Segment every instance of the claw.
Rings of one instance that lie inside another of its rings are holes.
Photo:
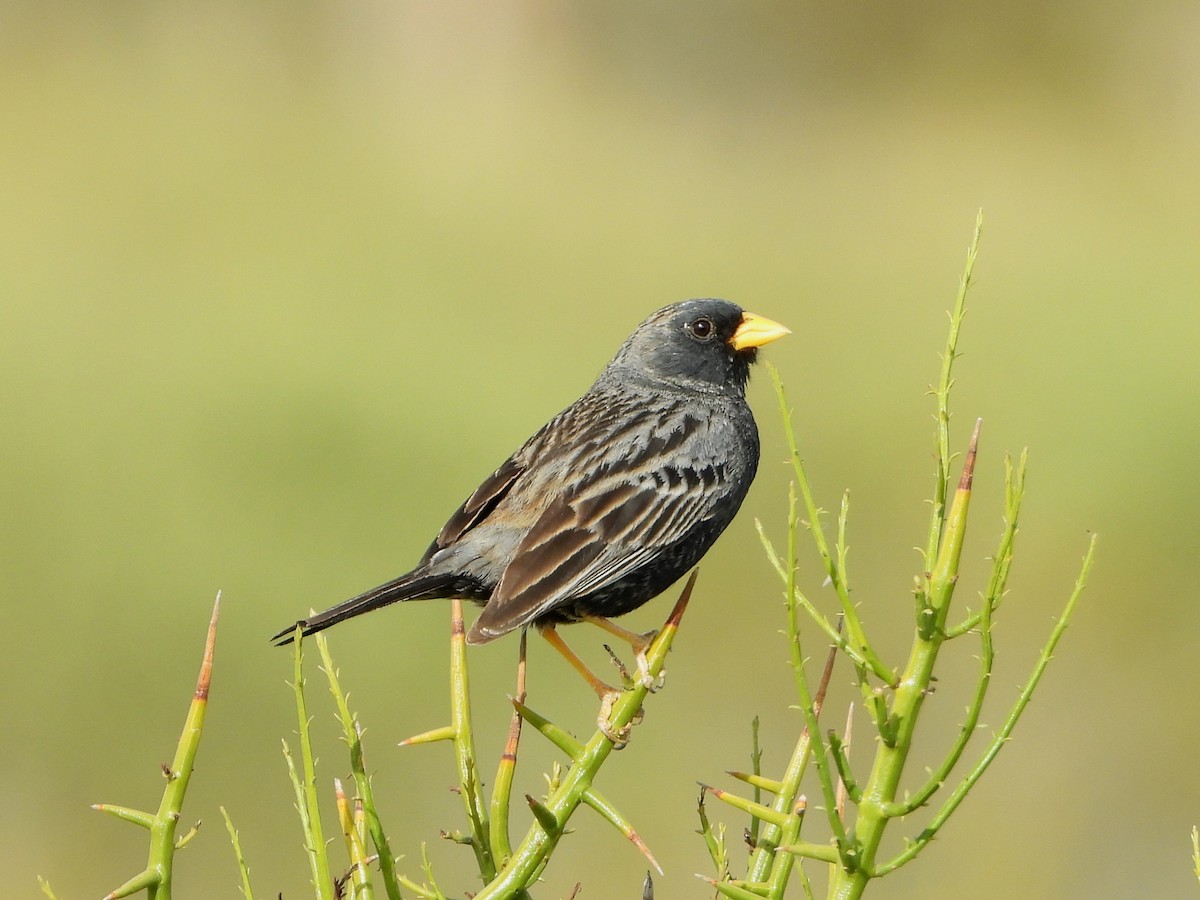
[[[644,652],[638,652],[636,656],[637,674],[637,683],[651,693],[657,693],[665,684],[665,668],[655,677],[649,670],[649,663]]]
[[[614,746],[615,751],[622,749],[627,746],[634,722],[619,728],[614,728],[609,720],[615,703],[622,696],[620,691],[612,691],[603,696],[601,706],[597,718],[597,727]]]

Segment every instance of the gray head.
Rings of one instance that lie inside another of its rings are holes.
[[[745,311],[735,303],[721,299],[707,298],[683,301],[658,310],[641,323],[621,347],[606,371],[622,370],[626,378],[631,371],[645,380],[703,391],[742,395],[759,347],[791,332],[782,325]]]

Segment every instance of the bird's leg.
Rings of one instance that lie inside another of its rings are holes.
[[[665,681],[665,670],[656,678],[650,674],[646,651],[659,632],[653,630],[645,633],[637,633],[624,628],[609,619],[598,616],[584,616],[582,620],[590,623],[629,644],[634,651],[638,674],[637,682],[651,692],[661,689]]]
[[[554,624],[539,626],[539,631],[549,644],[556,649],[587,682],[601,700],[610,695],[619,696],[620,692],[595,676],[583,661],[565,642],[562,637],[558,635]]]
[[[575,654],[558,634],[553,624],[538,625],[538,630],[550,645],[556,649],[587,682],[601,700],[601,708],[597,718],[597,727],[619,750],[627,744],[630,732],[630,726],[614,730],[609,721],[613,705],[622,693],[596,677],[579,656]]]

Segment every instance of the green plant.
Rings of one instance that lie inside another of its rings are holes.
[[[524,686],[524,642],[508,740],[497,769],[490,798],[485,799],[471,723],[468,670],[461,600],[451,602],[450,676],[451,680],[451,724],[408,738],[404,746],[445,741],[452,744],[467,830],[445,836],[472,849],[482,888],[473,896],[478,900],[528,897],[527,890],[537,881],[577,809],[589,806],[638,848],[656,869],[657,863],[631,824],[594,786],[596,775],[618,745],[599,728],[585,744],[526,705]],[[333,880],[320,825],[315,776],[307,761],[311,758],[308,717],[303,675],[303,642],[298,634],[295,653],[296,679],[294,683],[305,764],[304,777],[300,777],[287,752],[317,896],[364,898],[372,896],[366,864],[378,860],[386,896],[391,900],[402,897],[404,891],[428,900],[445,898],[426,858],[422,882],[398,874],[379,819],[370,782],[363,765],[362,728],[348,706],[323,634],[315,638],[341,720],[343,736],[349,746],[359,814],[351,815],[344,793],[339,803],[351,866],[345,875]],[[550,789],[544,798],[524,797],[532,818],[523,839],[514,849],[510,840],[510,799],[523,722],[541,734],[567,756],[565,768],[556,767],[548,776]],[[693,574],[663,627],[646,652],[650,674],[659,676],[696,581]],[[630,680],[625,691],[613,706],[608,721],[610,732],[626,732],[637,721],[648,692],[644,685]],[[375,847],[373,856],[365,852],[368,841]]]
[[[752,816],[755,845],[743,879],[731,879],[720,837],[703,818],[701,824],[719,874],[711,883],[724,896],[742,899],[783,897],[797,857],[829,865],[829,897],[847,900],[861,896],[868,883],[910,862],[929,844],[1004,746],[1038,684],[1083,591],[1096,548],[1092,537],[1074,586],[1032,672],[1000,729],[921,829],[896,854],[881,856],[884,834],[894,822],[917,813],[932,801],[958,766],[976,729],[991,680],[994,657],[992,620],[1005,596],[1024,490],[1027,456],[1005,463],[1005,517],[980,609],[951,622],[952,602],[958,586],[981,423],[976,421],[956,488],[951,490],[950,396],[953,366],[982,225],[979,217],[950,321],[949,335],[936,388],[936,472],[929,529],[924,544],[924,569],[914,580],[914,632],[908,659],[902,668],[886,664],[869,639],[857,605],[850,598],[846,537],[850,497],[844,494],[831,549],[799,451],[783,386],[772,368],[795,478],[789,499],[786,549],[780,554],[759,525],[763,546],[784,587],[792,665],[804,727],[782,779],[740,776],[758,790],[775,794],[769,807],[722,791],[715,796]],[[923,704],[933,691],[938,654],[945,643],[973,635],[979,640],[979,670],[973,694],[960,730],[921,787],[905,797],[899,793]],[[814,692],[804,665],[801,610],[853,669],[876,738],[874,755],[866,779],[857,777],[850,758],[850,717],[843,732],[820,730],[819,718],[832,655]],[[833,622],[797,586],[797,535],[803,525],[809,531],[823,570],[839,598],[838,620]],[[801,839],[807,806],[799,791],[810,762],[814,764],[829,838],[825,840]],[[803,889],[813,897],[812,885],[801,870]],[[797,508],[797,486],[805,519]]]
[[[147,865],[142,871],[105,896],[105,900],[115,900],[145,890],[150,900],[170,900],[172,894],[174,853],[188,843],[198,832],[199,821],[181,837],[176,837],[177,828],[202,735],[212,677],[217,623],[219,618],[220,598],[219,593],[214,603],[197,683],[171,766],[163,765],[163,773],[166,783],[159,809],[153,813],[107,804],[96,804],[93,808],[145,828],[151,833]],[[42,881],[43,892],[53,900],[54,896],[47,882]]]
[[[700,831],[713,862],[716,877],[706,879],[720,896],[748,900],[783,897],[795,876],[807,898],[817,891],[803,863],[815,861],[828,867],[828,897],[844,900],[860,897],[868,884],[915,859],[938,833],[1008,740],[1061,639],[1087,580],[1096,547],[1093,536],[1068,600],[1031,673],[1001,727],[920,828],[898,852],[884,853],[882,841],[892,822],[922,813],[955,774],[978,727],[994,668],[993,620],[1006,594],[1024,492],[1027,455],[1005,462],[1004,522],[977,612],[953,613],[979,446],[980,422],[976,422],[956,485],[952,481],[949,401],[958,342],[981,231],[978,221],[950,321],[949,335],[935,389],[935,477],[928,532],[922,539],[924,566],[914,581],[913,639],[905,664],[890,665],[869,639],[861,609],[851,599],[847,554],[849,496],[843,495],[831,544],[801,458],[783,385],[772,368],[794,476],[788,499],[786,545],[780,552],[758,524],[768,561],[782,580],[793,682],[803,725],[781,776],[763,774],[757,719],[751,725],[751,772],[730,774],[753,790],[749,798],[705,784],[699,802]],[[624,691],[585,743],[528,706],[525,692],[524,637],[507,740],[487,793],[474,743],[462,601],[451,601],[450,724],[410,737],[404,745],[446,742],[451,746],[466,828],[444,836],[470,850],[477,874],[474,900],[527,900],[578,809],[587,806],[611,824],[657,868],[655,859],[630,823],[595,787],[596,776],[638,721],[649,690],[641,681],[624,677]],[[318,800],[321,790],[313,747],[301,634],[296,632],[293,691],[299,727],[299,764],[287,740],[282,747],[295,794],[313,890],[320,900],[373,900],[377,869],[383,897],[446,900],[426,853],[419,878],[401,873],[388,839],[365,762],[362,726],[351,708],[323,634],[314,637],[349,755],[352,785],[331,781],[347,862],[333,863]],[[212,670],[219,597],[210,623],[201,673],[157,814],[110,806],[96,807],[149,829],[152,843],[146,868],[108,896],[123,897],[144,890],[154,900],[170,900],[174,852],[196,833],[174,836],[202,731]],[[922,786],[905,796],[899,792],[923,706],[932,692],[939,654],[946,642],[977,638],[979,669],[964,720]],[[858,776],[851,752],[852,706],[841,730],[821,730],[820,719],[832,673],[840,661],[852,667],[872,729],[874,752],[865,777]],[[544,797],[523,796],[530,816],[523,837],[514,844],[511,794],[525,725],[549,740],[566,758],[547,773],[548,789]],[[838,598],[836,616],[827,615],[798,586],[800,530],[809,531],[821,568]],[[723,826],[711,820],[704,801],[710,795],[751,818],[746,832],[751,849],[743,876],[735,877]],[[695,584],[695,572],[647,652],[651,677],[659,676]],[[830,645],[819,677],[812,682],[806,663],[811,628]],[[807,778],[816,778],[822,837],[805,835],[810,805],[801,788]],[[222,808],[247,900],[253,900],[250,873],[231,820]],[[1200,846],[1193,831],[1193,857],[1200,875]],[[654,897],[649,875],[643,897]]]

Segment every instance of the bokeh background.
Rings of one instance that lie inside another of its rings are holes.
[[[826,509],[852,491],[851,578],[865,620],[890,658],[902,661],[932,479],[930,384],[977,209],[985,209],[985,237],[957,372],[954,441],[960,448],[976,415],[986,420],[961,600],[975,596],[1000,527],[1003,453],[1031,448],[1030,486],[986,725],[999,726],[1068,592],[1092,530],[1102,535],[1091,589],[1015,739],[927,853],[871,891],[891,898],[1195,897],[1188,832],[1200,818],[1196,687],[1200,264],[1200,6],[1180,0],[990,4],[452,3],[99,4],[4,3],[0,8],[0,411],[0,572],[5,638],[0,674],[0,870],[11,896],[36,896],[39,873],[67,900],[104,894],[143,865],[145,834],[87,809],[99,801],[153,808],[186,710],[213,596],[225,595],[210,719],[185,813],[206,825],[178,862],[177,897],[237,897],[237,869],[216,808],[224,803],[238,825],[260,896],[304,897],[310,888],[279,741],[294,735],[289,656],[265,640],[282,625],[407,569],[460,500],[532,430],[583,390],[637,320],[664,303],[695,295],[727,296],[794,329],[765,353],[787,382],[811,477]],[[628,748],[603,772],[601,789],[629,814],[665,867],[658,898],[705,896],[692,874],[710,869],[694,822],[696,783],[748,765],[750,718],[760,715],[768,769],[781,767],[797,731],[779,591],[754,536],[754,518],[781,536],[788,476],[770,383],[761,373],[750,389],[764,436],[764,465],[743,514],[709,557],[663,692]],[[446,605],[431,602],[388,611],[333,631],[333,648],[363,720],[384,818],[413,875],[425,840],[448,892],[472,890],[467,852],[436,837],[461,821],[447,748],[397,749],[399,739],[446,722]],[[538,896],[639,897],[644,861],[596,816],[580,814]],[[490,763],[500,751],[517,642],[504,640],[471,653],[482,754]],[[580,733],[593,721],[591,699],[547,647],[532,644],[530,702]],[[918,752],[931,765],[961,719],[975,649],[950,650]],[[312,680],[325,783],[348,770],[322,683]],[[520,789],[538,794],[552,753],[530,738]],[[831,724],[854,693],[845,667],[836,675]],[[670,606],[663,598],[625,621],[653,628]],[[811,553],[803,582],[829,606]],[[582,629],[569,635],[597,662],[599,641]],[[725,814],[735,846],[743,821]],[[922,819],[895,828],[892,847]]]

